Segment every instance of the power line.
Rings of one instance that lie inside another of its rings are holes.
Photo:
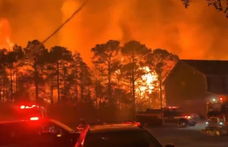
[[[76,14],[80,12],[87,2],[89,0],[85,0],[80,7],[76,10],[74,12],[69,18],[64,21],[66,22],[64,22],[50,35],[44,40],[38,44],[39,45],[34,46],[34,48],[32,52],[33,53],[39,50],[36,49],[38,49],[52,37],[59,31],[72,19],[73,19],[73,18]]]
[[[83,3],[71,16],[63,23],[49,36],[42,42],[40,43],[43,44],[46,42],[53,36],[63,27],[78,13],[80,12],[87,2],[89,0],[85,0]]]

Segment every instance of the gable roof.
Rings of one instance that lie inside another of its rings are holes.
[[[228,76],[228,60],[181,60],[178,62],[183,62],[188,65],[192,67],[206,75],[225,75],[227,74]]]

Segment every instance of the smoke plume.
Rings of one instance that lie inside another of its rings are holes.
[[[86,62],[90,63],[91,54],[90,49],[98,43],[103,43],[110,39],[116,39],[125,42],[134,39],[139,41],[145,44],[152,49],[157,48],[163,48],[180,56],[180,58],[207,59],[227,59],[228,55],[225,51],[228,47],[226,40],[228,36],[228,20],[225,15],[217,11],[212,7],[208,7],[206,0],[194,1],[187,10],[179,0],[89,0],[84,9],[70,22],[66,25],[64,29],[48,42],[47,46],[62,45],[73,51],[77,51],[81,53]],[[81,4],[83,0],[50,0],[46,1],[36,0],[22,0],[18,1],[12,0],[0,0],[0,16],[8,19],[12,27],[12,38],[15,43],[25,45],[28,40],[37,39],[42,40],[47,36],[65,20]]]
[[[0,48],[11,49],[11,48],[13,45],[13,43],[11,41],[11,37],[10,39],[11,35],[11,27],[7,19],[2,18],[1,20],[0,18]]]

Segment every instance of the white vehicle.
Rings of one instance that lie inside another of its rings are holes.
[[[204,134],[205,133],[211,135],[227,135],[228,129],[227,125],[228,113],[228,100],[227,102],[224,98],[221,98],[217,99],[213,99],[212,101],[208,102],[207,107],[207,115],[208,119],[206,123],[207,126],[202,130]]]

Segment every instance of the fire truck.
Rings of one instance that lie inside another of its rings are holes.
[[[223,97],[218,97],[220,98],[214,98],[208,101],[207,104],[207,120],[205,129],[202,130],[204,134],[205,133],[211,135],[227,135],[228,133],[228,121],[227,123],[228,115],[228,103],[227,98]]]
[[[5,109],[5,111],[0,111],[1,118],[0,123],[0,130],[1,134],[0,141],[0,146],[3,147],[9,146],[30,147],[34,146],[47,147],[55,146],[56,147],[74,147],[79,135],[80,135],[80,131],[76,130],[72,130],[71,128],[64,124],[56,120],[46,118],[46,110],[43,106],[33,104],[31,105],[27,104],[25,105],[9,104]],[[4,115],[4,117],[1,116]]]
[[[197,124],[197,119],[196,121],[192,114],[188,114],[181,112],[179,107],[174,106],[170,106],[162,109],[148,109],[144,112],[138,112],[136,116],[136,120],[142,124],[142,125],[157,126],[169,125],[173,125],[181,127],[194,126]]]
[[[37,105],[33,104],[27,104],[15,105],[11,104],[13,105],[7,105],[7,109],[6,107],[5,112],[0,112],[0,115],[1,121],[8,120],[6,121],[13,120],[26,120],[33,119],[33,120],[37,119],[37,120],[41,118],[46,118],[47,116],[47,109],[42,106]]]

